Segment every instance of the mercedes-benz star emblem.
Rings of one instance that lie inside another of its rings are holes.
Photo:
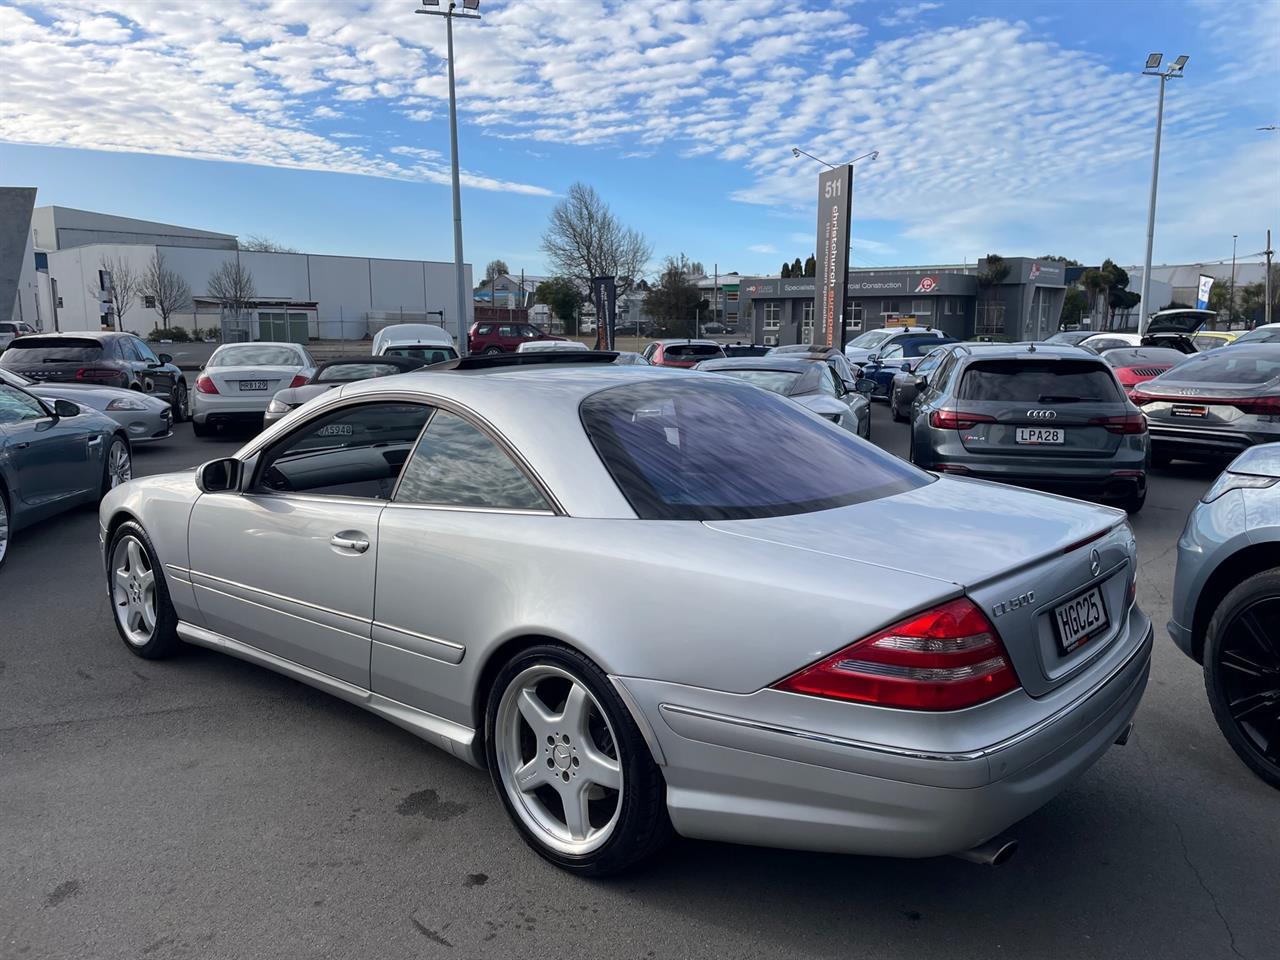
[[[1099,551],[1095,548],[1090,551],[1090,567],[1091,575],[1096,577],[1100,573],[1101,567],[1101,559]]]

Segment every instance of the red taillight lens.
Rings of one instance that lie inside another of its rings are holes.
[[[93,368],[92,367],[78,369],[75,376],[77,380],[101,381],[104,380],[123,380],[124,376],[122,372],[112,368]]]
[[[970,599],[959,598],[903,621],[858,642],[774,685],[779,690],[891,707],[933,711],[954,710],[978,704],[1017,688],[1020,684],[994,627]]]
[[[213,395],[220,394],[216,386],[209,376],[205,375],[200,375],[196,381],[195,387],[197,392],[208,395]]]
[[[1235,399],[1228,402],[1240,409],[1243,413],[1262,416],[1269,415],[1273,416],[1280,415],[1280,396]]]
[[[1147,426],[1145,417],[1141,412],[1119,416],[1103,417],[1094,418],[1089,421],[1090,425],[1102,426],[1110,433],[1125,435],[1134,434],[1142,434],[1147,432]]]
[[[288,388],[297,388],[306,385],[309,381],[307,377],[300,375],[295,375]]]
[[[1150,403],[1156,402],[1157,398],[1144,393],[1139,389],[1135,388],[1129,394],[1130,401],[1137,406],[1141,407]]]
[[[961,412],[953,410],[941,409],[932,412],[930,416],[930,426],[939,429],[968,429],[979,423],[992,423],[996,422],[995,418],[987,415]]]

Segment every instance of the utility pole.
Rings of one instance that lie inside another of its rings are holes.
[[[441,16],[446,19],[448,66],[450,140],[456,288],[456,306],[458,317],[458,354],[465,357],[468,352],[465,306],[466,302],[462,231],[455,81],[455,61],[453,43],[452,21],[456,18],[480,20],[481,15],[477,12],[480,0],[462,0],[462,5],[468,12],[459,11],[457,0],[448,0],[447,10],[417,9],[414,13]],[[441,0],[422,0],[423,7],[438,7]]]
[[[1233,249],[1231,279],[1230,285],[1229,320],[1229,325],[1234,318],[1236,308],[1235,291],[1236,267],[1236,255],[1238,235],[1233,235]]]
[[[1272,273],[1271,269],[1273,252],[1271,244],[1271,232],[1268,228],[1266,248],[1264,252],[1265,258],[1265,271],[1264,282],[1265,286],[1264,323],[1269,325],[1272,321]]]
[[[1158,178],[1162,131],[1165,85],[1168,79],[1181,77],[1189,57],[1185,55],[1178,56],[1173,64],[1163,72],[1158,69],[1164,54],[1152,53],[1146,60],[1144,75],[1157,76],[1160,80],[1147,229],[1146,250],[1141,290],[1139,326],[1138,332],[1140,336],[1145,334],[1151,310],[1149,298]]]

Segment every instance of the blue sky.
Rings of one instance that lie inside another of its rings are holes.
[[[1155,261],[1176,262],[1229,258],[1235,233],[1243,256],[1263,249],[1265,228],[1280,229],[1280,135],[1254,129],[1280,122],[1280,2],[881,2],[729,0],[612,3],[593,0],[483,0],[484,20],[457,25],[465,243],[469,262],[501,257],[516,271],[546,272],[538,241],[551,206],[576,179],[594,186],[625,222],[645,232],[660,257],[681,252],[725,271],[776,272],[781,261],[812,252],[816,165],[791,156],[792,144],[834,161],[879,148],[880,159],[857,165],[852,260],[859,266],[969,261],[988,252],[1141,262],[1157,85],[1139,72],[1147,52],[1191,55],[1185,78],[1169,83]],[[413,14],[417,0],[220,0],[219,4],[162,0],[0,1],[0,183],[38,186],[39,201],[275,239],[308,252],[452,259],[443,22]]]

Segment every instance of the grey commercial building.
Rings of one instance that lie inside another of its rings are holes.
[[[1003,282],[984,289],[978,280],[985,263],[850,270],[846,301],[846,337],[851,340],[863,331],[889,325],[909,323],[936,327],[961,339],[983,336],[1014,340],[1045,338],[1057,329],[1065,292],[1064,268],[1060,262],[1020,258],[1005,258],[1009,271]],[[750,334],[754,342],[774,344],[812,342],[815,278],[743,277],[740,281],[740,335]]]

